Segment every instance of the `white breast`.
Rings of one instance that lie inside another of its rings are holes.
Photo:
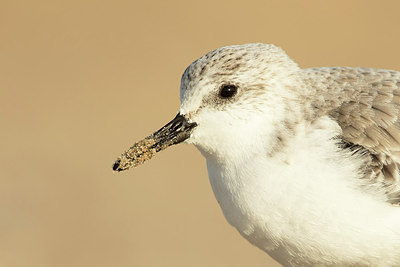
[[[400,210],[383,201],[379,196],[364,192],[358,187],[358,166],[362,163],[360,159],[350,158],[338,150],[332,138],[338,131],[337,125],[328,118],[324,118],[321,122],[310,127],[300,124],[298,134],[287,145],[284,151],[271,158],[261,149],[243,164],[243,155],[227,155],[225,160],[215,160],[211,155],[206,155],[210,181],[215,195],[228,221],[250,242],[268,253],[284,265],[330,265],[334,264],[347,265],[368,265],[391,266],[400,265]]]

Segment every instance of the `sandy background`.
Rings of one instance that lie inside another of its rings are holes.
[[[191,1],[82,1],[15,1],[0,0],[0,148],[0,266],[256,266],[279,266],[273,260],[243,239],[224,219],[210,187],[203,158],[194,147],[183,145],[170,148],[145,165],[126,173],[114,174],[110,169],[116,157],[132,144],[173,118],[179,108],[179,84],[181,75],[188,64],[208,51],[224,45],[254,42],[274,43],[282,47],[302,66],[363,66],[400,69],[400,30],[399,1]]]

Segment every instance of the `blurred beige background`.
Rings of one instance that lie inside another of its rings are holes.
[[[225,221],[209,185],[204,159],[194,147],[183,145],[170,148],[139,168],[123,173],[112,173],[111,166],[117,156],[136,141],[162,126],[176,114],[179,106],[179,84],[181,75],[188,64],[205,53],[220,46],[253,42],[275,43],[285,49],[302,67],[319,66],[363,66],[400,70],[400,30],[399,1],[211,1],[87,1],[17,1],[0,0],[0,145],[0,266],[260,266],[279,266],[273,260],[246,241]]]

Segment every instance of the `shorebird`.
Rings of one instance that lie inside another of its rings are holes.
[[[193,62],[185,71],[181,79],[180,96],[181,104],[178,115],[169,123],[125,152],[113,165],[114,171],[121,171],[140,164],[168,146],[183,142],[194,144],[206,159],[210,182],[216,198],[228,222],[238,230],[240,234],[254,245],[263,250],[284,266],[400,266],[400,178],[399,173],[400,151],[400,71],[366,68],[330,67],[302,69],[279,48],[269,44],[246,44],[219,48],[210,52]]]

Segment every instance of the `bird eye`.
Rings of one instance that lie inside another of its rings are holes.
[[[237,87],[235,85],[231,85],[227,84],[229,85],[224,85],[222,86],[220,91],[219,94],[221,98],[230,98],[234,96],[237,92]]]

